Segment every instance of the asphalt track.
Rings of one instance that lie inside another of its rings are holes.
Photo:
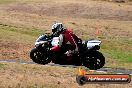
[[[109,73],[122,74],[128,74],[132,75],[132,69],[116,68],[104,67],[102,68],[94,71],[101,73],[108,73],[111,72]],[[15,63],[26,64],[37,64],[31,61],[23,61],[9,60],[0,60],[1,64],[3,62]],[[48,64],[43,66],[55,66],[68,67],[76,68],[80,66],[68,65],[62,65],[51,63]]]

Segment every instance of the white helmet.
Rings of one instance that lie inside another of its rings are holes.
[[[52,26],[52,31],[53,33],[63,31],[64,30],[63,25],[62,23],[54,23]]]

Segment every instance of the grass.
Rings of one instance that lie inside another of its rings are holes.
[[[17,0],[0,0],[0,4],[7,4],[15,2]]]
[[[4,64],[1,64],[0,62],[0,69],[4,68]]]
[[[106,56],[107,57],[115,59],[117,59],[121,62],[132,63],[132,56],[131,52],[132,54],[131,47],[130,41],[132,40],[122,40],[124,41],[120,40],[116,41],[113,39],[114,40],[110,40],[104,41],[103,39],[104,42],[101,46],[101,50]]]
[[[35,87],[40,88],[63,88],[61,87],[66,86],[65,84],[65,82],[66,84],[70,79],[72,83],[75,84],[74,81],[76,79],[71,78],[76,76],[75,71],[75,69],[69,68],[65,68],[64,70],[64,67],[52,66],[54,67],[50,66],[34,65],[25,65],[14,63],[6,63],[5,62],[6,66],[4,70],[0,70],[0,76],[1,74],[0,80],[4,80],[0,83],[0,87],[3,88],[3,87],[6,88],[34,88]],[[61,84],[61,85],[57,83],[60,82]],[[10,82],[7,81],[11,80],[10,81]],[[66,77],[67,79],[65,79]],[[69,80],[67,80],[68,78]]]
[[[33,36],[33,37],[29,35],[19,33],[7,30],[5,30],[1,29],[0,36],[2,39],[6,39],[6,41],[14,40],[12,42],[14,41],[15,42],[27,43],[31,43],[32,41],[32,44],[34,39],[35,41],[36,37]]]
[[[25,34],[31,36],[37,36],[43,33],[44,33],[44,31],[40,29],[32,28],[28,29],[30,28],[21,27],[13,26],[12,25],[0,24],[0,29],[4,30],[18,33],[23,34]]]
[[[76,77],[78,73],[78,68],[63,67],[57,66],[46,66],[35,64],[28,64],[10,63],[3,63],[1,64],[5,64],[5,69],[1,69],[0,72],[0,88],[70,88],[87,88],[89,86],[91,88],[103,87],[104,88],[106,87],[111,88],[115,87],[118,88],[122,87],[125,88],[130,88],[131,84],[102,84],[104,85],[98,84],[87,84],[83,86],[79,86],[76,82]],[[92,74],[95,72],[90,72],[89,70],[88,74]]]
[[[105,50],[102,52],[106,53],[106,56],[114,59],[118,59],[121,63],[122,62],[132,63],[132,55],[131,54],[132,52],[127,52],[116,50]]]

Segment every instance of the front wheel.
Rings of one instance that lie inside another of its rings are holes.
[[[48,58],[48,56],[36,48],[35,48],[33,49],[32,49],[30,53],[30,57],[35,63],[42,64],[44,65],[49,63],[51,60],[52,59]]]
[[[102,68],[104,66],[105,62],[105,58],[102,53],[98,52],[99,51],[93,51],[95,52],[88,53],[88,56],[87,54],[84,60],[83,65],[87,67],[92,70],[96,70]]]

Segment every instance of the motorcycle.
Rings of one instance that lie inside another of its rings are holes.
[[[92,39],[93,40],[88,40],[84,41],[80,40],[78,42],[79,48],[79,52],[74,53],[76,52],[70,50],[65,52],[66,53],[60,53],[58,54],[50,52],[50,48],[58,44],[59,40],[58,42],[58,37],[53,37],[52,39],[50,35],[42,34],[44,35],[38,36],[40,37],[36,40],[35,45],[35,47],[31,50],[30,54],[30,58],[36,63],[44,65],[49,63],[52,62],[56,64],[60,64],[75,65],[79,66],[82,65],[92,70],[96,70],[102,68],[104,66],[105,62],[105,58],[101,52],[99,52],[101,41]]]

